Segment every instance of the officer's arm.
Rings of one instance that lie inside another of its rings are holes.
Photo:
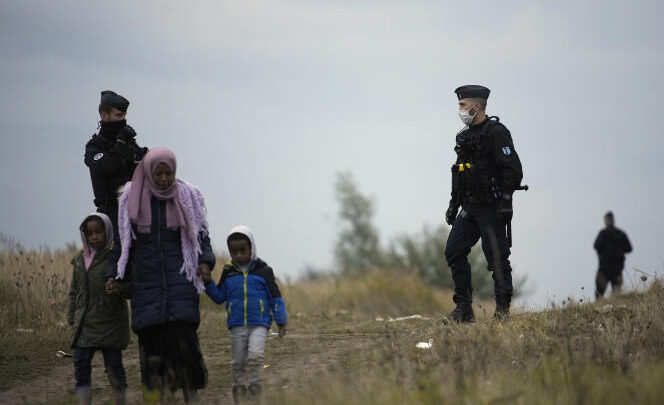
[[[88,142],[86,148],[84,162],[91,170],[100,174],[113,174],[127,165],[133,163],[133,151],[131,147],[124,143],[116,141],[114,145],[109,149],[104,148],[100,141],[93,139]]]
[[[451,192],[451,199],[450,203],[457,203],[459,200],[459,179],[458,164],[463,163],[460,153],[460,138],[461,134],[457,134],[455,147],[454,149],[457,156],[455,163],[451,168],[451,185],[452,183]]]
[[[522,166],[518,155],[514,147],[510,133],[503,125],[497,125],[490,133],[492,141],[492,151],[495,163],[500,175],[503,193],[510,194],[519,186],[523,177]]]

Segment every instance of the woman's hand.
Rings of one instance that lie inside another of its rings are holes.
[[[211,280],[211,273],[209,265],[207,263],[203,262],[204,263],[199,264],[197,272],[202,281],[206,284],[210,282]]]
[[[119,282],[112,278],[108,278],[105,284],[105,290],[106,294],[111,295],[118,294],[122,292],[122,287]]]

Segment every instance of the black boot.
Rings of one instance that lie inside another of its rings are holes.
[[[233,386],[232,391],[232,393],[234,404],[238,404],[246,402],[247,394],[247,389],[246,387],[242,385],[243,386]]]
[[[455,295],[454,300],[457,306],[448,316],[448,319],[453,322],[460,323],[470,323],[475,321],[474,314],[472,307],[472,300],[466,297]]]
[[[493,317],[494,320],[501,321],[509,319],[509,312],[511,300],[511,296],[507,295],[505,296],[496,296],[496,308]]]

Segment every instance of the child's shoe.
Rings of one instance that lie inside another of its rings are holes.
[[[248,394],[249,399],[252,404],[257,404],[261,403],[261,401],[262,385],[253,383],[248,385]]]
[[[238,386],[233,386],[232,390],[233,400],[235,405],[245,402],[245,401],[247,397],[247,388],[243,385],[236,385]]]

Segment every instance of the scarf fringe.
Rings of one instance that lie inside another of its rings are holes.
[[[189,236],[187,230],[181,228],[181,239],[183,262],[180,272],[187,280],[193,284],[199,294],[205,290],[204,285],[198,276],[198,258],[202,250],[200,246],[199,235],[207,236],[209,232],[206,218],[207,212],[202,194],[195,186],[178,179],[178,193],[194,228],[193,241]],[[121,255],[118,261],[116,279],[123,279],[128,261],[131,242],[136,236],[133,231],[126,206],[129,194],[131,183],[127,183],[119,201],[118,225],[121,244]]]

